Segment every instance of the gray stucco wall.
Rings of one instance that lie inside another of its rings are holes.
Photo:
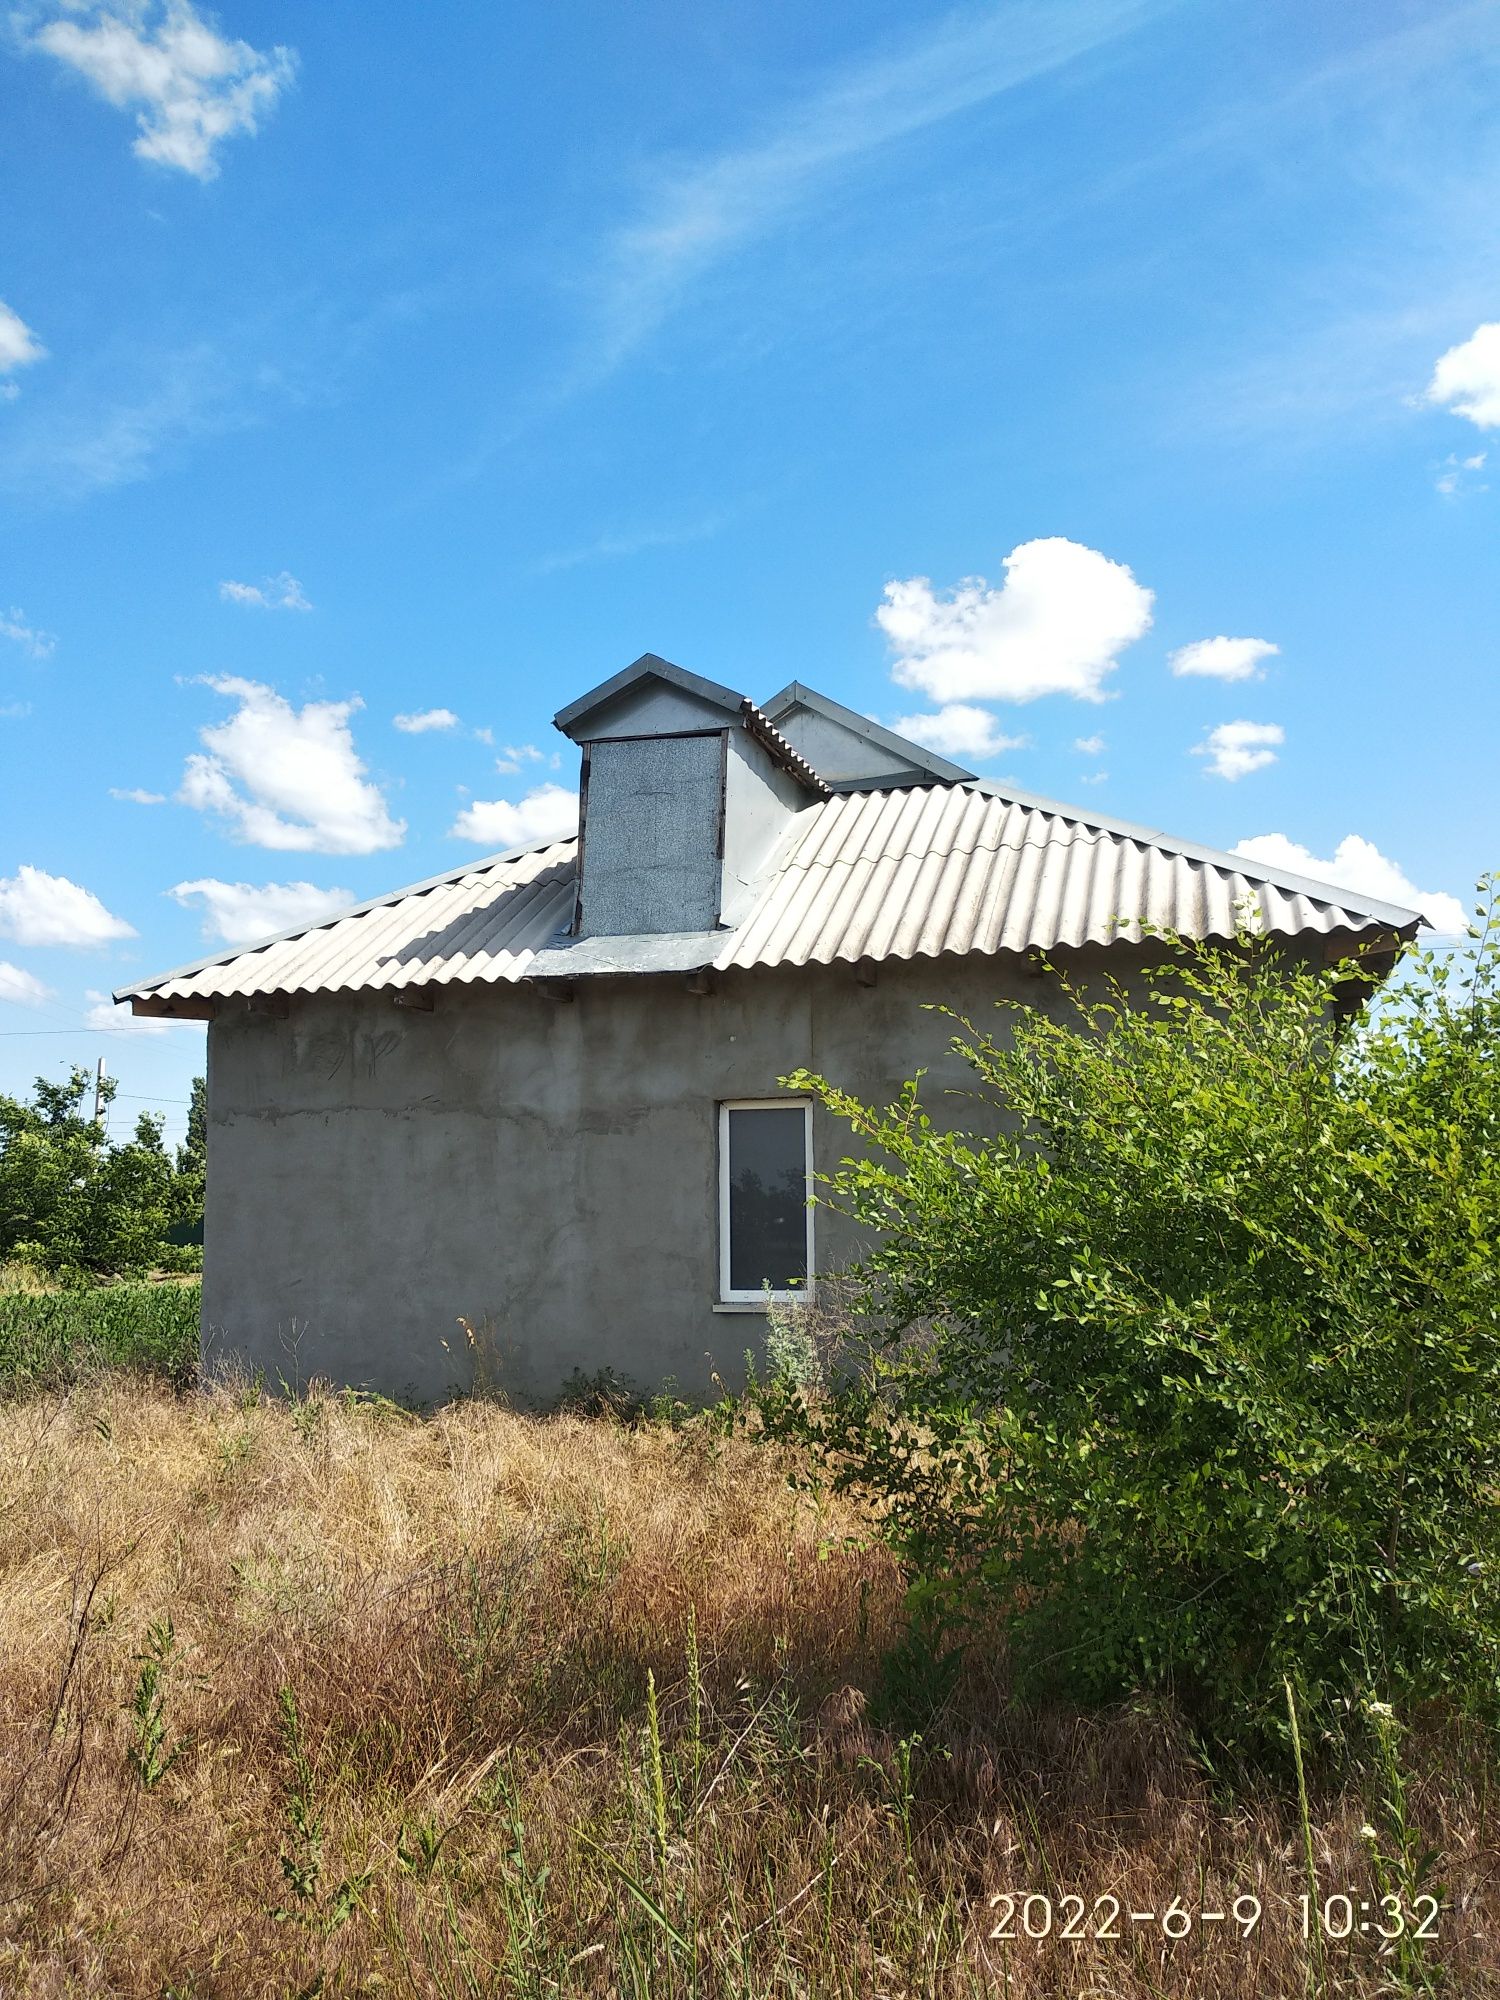
[[[973,1124],[975,1110],[942,1094],[971,1075],[945,1048],[950,1025],[920,1004],[943,1000],[981,1017],[1000,994],[1058,1006],[1052,981],[1031,976],[1017,959],[884,962],[870,988],[848,966],[739,972],[699,998],[678,977],[580,982],[571,1001],[523,985],[439,988],[432,1013],[394,1007],[389,995],[292,997],[285,1019],[227,1006],[209,1030],[209,1122],[204,1311],[206,1349],[295,1386],[315,1376],[434,1401],[469,1382],[459,1315],[489,1330],[511,1394],[544,1399],[573,1371],[611,1367],[647,1386],[672,1376],[689,1397],[710,1396],[714,1371],[733,1382],[764,1333],[762,1315],[718,1312],[717,1106],[722,1099],[775,1095],[778,1077],[803,1064],[881,1101],[920,1065],[929,1069],[923,1096],[941,1122]],[[817,1263],[837,1268],[854,1248],[838,1217],[818,1215]],[[814,1160],[820,1167],[849,1150],[846,1130],[815,1111]],[[1133,955],[1117,945],[1094,956],[1119,974]]]

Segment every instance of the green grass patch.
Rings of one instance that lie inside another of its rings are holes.
[[[144,1282],[37,1292],[0,1293],[0,1396],[68,1385],[105,1368],[124,1368],[186,1386],[196,1379],[199,1356],[200,1283]]]

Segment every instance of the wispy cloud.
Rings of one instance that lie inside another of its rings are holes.
[[[1445,339],[1494,311],[1494,264],[1500,252],[1500,213],[1490,194],[1500,162],[1500,141],[1484,107],[1495,73],[1494,7],[1481,0],[1429,6],[1409,27],[1351,37],[1348,49],[1279,92],[1243,98],[1229,116],[1215,115],[1169,141],[1140,172],[1191,174],[1196,157],[1277,157],[1283,174],[1323,185],[1326,199],[1379,200],[1366,226],[1352,228],[1278,277],[1275,314],[1246,314],[1243,342],[1223,343],[1210,367],[1169,373],[1165,386],[1173,425],[1199,442],[1208,430],[1296,449],[1319,448],[1330,435],[1408,421]],[[1160,437],[1160,401],[1151,417]]]
[[[537,746],[528,743],[519,745],[504,745],[495,762],[496,771],[507,776],[518,774],[527,764],[539,764],[548,761],[544,754]],[[550,761],[556,768],[557,760],[555,755]]]
[[[763,235],[817,198],[870,156],[1057,69],[1137,27],[1161,8],[1160,0],[1090,0],[1066,7],[1034,1],[948,17],[939,28],[863,57],[769,119],[759,135],[717,154],[656,169],[637,212],[608,242],[599,285],[599,312],[590,366],[603,373],[619,363],[672,312],[694,280],[737,247]]]
[[[313,608],[300,583],[290,572],[284,570],[263,580],[259,586],[233,580],[220,581],[219,594],[224,601],[234,603],[246,608],[310,612]]]
[[[117,788],[111,787],[109,793],[110,797],[119,801],[133,803],[146,806],[161,804],[166,802],[165,794],[150,791],[141,787]]]
[[[544,557],[535,565],[540,574],[550,574],[596,561],[620,560],[655,550],[687,545],[710,539],[721,531],[730,517],[724,512],[715,512],[700,520],[677,526],[649,527],[602,534],[589,543]]]
[[[65,504],[145,478],[176,462],[197,442],[250,429],[284,411],[336,404],[359,386],[368,360],[391,325],[407,324],[430,307],[436,295],[403,287],[370,297],[367,273],[351,255],[348,270],[330,272],[317,284],[283,294],[214,329],[210,337],[192,340],[140,340],[125,331],[86,354],[68,374],[50,382],[47,398],[27,397],[0,456],[0,492],[32,503]]]
[[[50,657],[57,645],[56,636],[30,625],[21,609],[13,607],[7,612],[0,612],[0,637],[17,645],[34,659],[43,660]]]
[[[248,374],[214,343],[202,342],[149,356],[100,355],[13,432],[0,465],[0,490],[22,498],[67,502],[138,480],[152,471],[176,448],[199,437],[240,429],[255,421]]]
[[[92,6],[64,0],[21,17],[27,46],[49,54],[82,77],[111,105],[136,112],[137,136],[131,148],[138,157],[207,181],[219,174],[218,149],[231,136],[254,133],[295,76],[296,55],[283,46],[262,53],[243,41],[225,39],[188,0],[119,0],[116,6]]]
[[[1434,488],[1446,498],[1487,491],[1487,483],[1478,476],[1486,465],[1488,452],[1482,451],[1465,456],[1449,453],[1437,470]]]

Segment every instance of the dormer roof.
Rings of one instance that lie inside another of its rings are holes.
[[[826,796],[830,788],[808,760],[799,753],[761,708],[737,691],[685,669],[653,653],[645,653],[627,667],[559,710],[553,719],[555,728],[579,744],[612,737],[681,734],[693,729],[738,724],[764,745],[773,760],[814,796]]]
[[[910,784],[971,781],[976,774],[795,680],[763,704],[767,718],[821,769],[833,791],[883,789]]]

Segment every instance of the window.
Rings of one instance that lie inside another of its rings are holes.
[[[807,1205],[811,1189],[811,1105],[779,1099],[720,1104],[720,1293],[724,1302],[758,1302],[766,1296],[807,1297],[813,1264],[813,1212]]]

